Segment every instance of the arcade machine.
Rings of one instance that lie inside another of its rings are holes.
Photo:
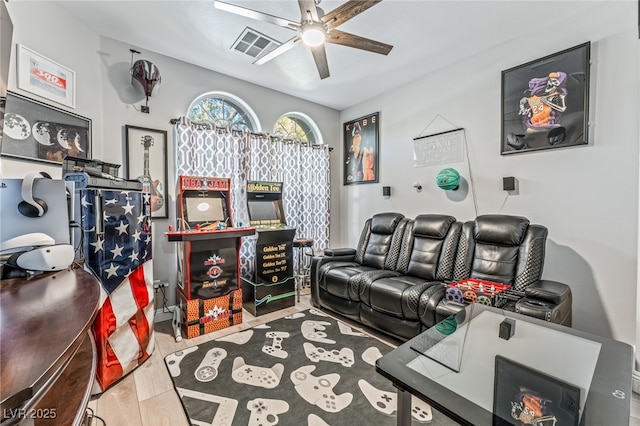
[[[243,278],[242,284],[244,308],[255,316],[261,315],[289,307],[295,306],[295,280],[293,274],[293,241],[295,234],[295,228],[287,228],[282,201],[282,182],[248,181],[247,186],[247,203],[251,227],[255,225],[258,236],[256,241],[255,272],[253,280]]]
[[[67,157],[63,160],[63,180],[74,185],[72,218],[81,228],[73,228],[73,243],[82,247],[81,255],[84,259],[84,269],[93,274],[101,283],[100,307],[91,329],[95,341],[97,356],[96,378],[93,394],[103,392],[150,357],[154,349],[154,334],[153,327],[155,311],[153,281],[151,213],[148,194],[142,191],[142,182],[129,180],[118,177],[119,165],[91,159]]]
[[[180,326],[175,328],[177,341],[180,330],[187,338],[191,338],[228,327],[242,322],[242,291],[240,287],[240,267],[239,256],[242,237],[255,234],[255,228],[233,226],[230,196],[230,179],[226,178],[179,176],[176,193],[177,201],[176,211],[178,231],[170,230],[166,234],[169,241],[178,243],[178,292],[179,310],[174,320],[174,327],[178,322]]]

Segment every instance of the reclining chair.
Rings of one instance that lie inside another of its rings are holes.
[[[532,224],[524,217],[501,215],[480,215],[473,221],[467,222],[463,225],[458,247],[453,277],[455,282],[469,277],[512,285],[510,289],[500,294],[502,308],[571,327],[572,296],[570,287],[562,283],[541,279],[545,255],[545,245],[548,232],[546,227]],[[420,301],[421,306],[435,306],[436,316],[435,320],[439,321],[460,310],[464,306],[444,298],[446,291],[442,288],[435,294],[423,294]],[[424,327],[431,327],[433,319],[424,308],[422,319]]]
[[[311,273],[312,277],[311,300],[313,305],[334,311],[348,318],[359,321],[360,304],[359,295],[359,284],[363,274],[395,270],[401,249],[401,238],[409,220],[399,213],[379,213],[366,221],[357,248],[326,249],[323,257],[313,259]]]
[[[395,271],[388,271],[384,274],[373,274],[365,278],[360,285],[360,318],[362,323],[404,340],[411,338],[419,334],[423,330],[419,310],[419,301],[422,294],[441,289],[444,281],[452,280],[454,261],[462,224],[452,216],[424,214],[418,216],[408,224],[404,234],[401,254]]]

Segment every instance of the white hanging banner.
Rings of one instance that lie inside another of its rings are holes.
[[[464,129],[456,129],[431,135],[414,138],[414,151],[413,155],[414,161],[414,167],[423,167],[448,163],[460,162],[464,160]]]

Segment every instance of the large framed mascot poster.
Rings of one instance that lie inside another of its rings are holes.
[[[502,72],[502,119],[501,154],[507,154],[588,144],[590,41]]]

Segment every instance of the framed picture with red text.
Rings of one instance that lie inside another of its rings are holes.
[[[75,109],[75,72],[68,68],[30,49],[23,45],[17,44],[17,84],[19,88],[50,100]]]

